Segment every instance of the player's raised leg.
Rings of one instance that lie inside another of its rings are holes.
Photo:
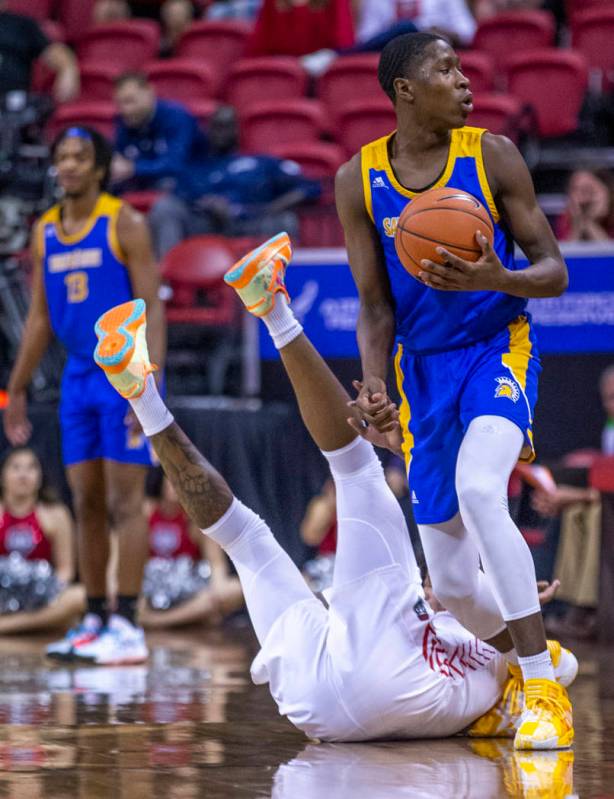
[[[200,453],[176,423],[157,391],[148,354],[145,333],[145,309],[143,300],[135,300],[112,309],[101,317],[96,329],[99,339],[94,358],[113,386],[128,399],[146,435],[151,441],[165,473],[173,485],[183,506],[194,523],[222,547],[234,563],[240,578],[250,616],[258,639],[262,644],[274,622],[294,603],[308,600],[319,610],[322,606],[309,589],[299,571],[276,541],[269,528],[257,515],[235,498],[225,480]],[[132,326],[125,323],[136,316],[140,317],[138,325]]]
[[[419,580],[419,573],[404,518],[396,500],[387,486],[379,460],[372,446],[355,432],[348,423],[350,397],[303,332],[289,305],[284,279],[286,267],[291,257],[291,246],[287,234],[281,233],[247,255],[225,276],[225,281],[235,289],[250,312],[262,319],[271,335],[293,387],[303,420],[314,441],[328,460],[336,485],[338,521],[338,542],[333,585],[340,585],[381,567],[399,564],[411,580]]]

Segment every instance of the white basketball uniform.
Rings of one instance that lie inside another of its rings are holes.
[[[390,738],[446,737],[464,729],[498,702],[507,674],[506,660],[492,648],[472,636],[448,613],[433,613],[426,603],[403,514],[386,484],[381,467],[371,447],[359,449],[355,443],[353,457],[360,455],[357,472],[340,473],[329,456],[336,485],[338,520],[338,545],[334,585],[327,593],[328,609],[315,597],[291,603],[273,623],[250,670],[255,683],[267,683],[281,713],[311,738],[334,741],[357,741]]]

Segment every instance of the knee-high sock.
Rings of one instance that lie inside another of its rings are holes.
[[[273,624],[289,606],[297,602],[314,597],[296,566],[275,539],[270,529],[260,517],[235,498],[226,513],[213,526],[202,531],[218,543],[228,555],[237,569],[249,614],[261,646]]]
[[[471,421],[461,446],[457,462],[456,485],[463,522],[477,543],[484,567],[491,583],[504,619],[508,621],[526,617],[540,610],[534,563],[528,546],[509,514],[507,492],[509,477],[519,455],[523,442],[523,432],[511,421],[498,416],[481,416]]]
[[[464,526],[460,514],[456,514],[451,520],[434,525],[419,525],[420,536],[434,593],[441,603],[476,637],[487,640],[504,630],[505,624],[488,578],[479,568],[479,554],[476,544]]]
[[[376,569],[398,563],[406,572],[410,581],[420,582],[419,570],[411,546],[409,534],[400,506],[387,484],[381,464],[371,444],[361,438],[357,438],[348,445],[338,450],[323,452],[329,463],[335,483],[338,521],[336,558],[333,585],[337,586],[352,581]]]

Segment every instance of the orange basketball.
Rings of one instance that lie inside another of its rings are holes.
[[[415,277],[422,271],[421,260],[428,259],[436,263],[444,263],[443,259],[436,251],[436,247],[441,246],[464,260],[477,261],[482,253],[474,235],[479,231],[493,244],[494,232],[493,224],[487,210],[473,195],[458,189],[449,187],[428,190],[408,203],[400,215],[395,235],[396,252],[403,266]]]

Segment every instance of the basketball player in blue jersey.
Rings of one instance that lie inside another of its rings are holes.
[[[139,296],[147,296],[151,307],[149,341],[157,364],[163,365],[165,344],[165,318],[158,295],[159,277],[145,220],[129,206],[105,192],[112,151],[104,138],[94,130],[78,127],[64,131],[53,146],[53,160],[64,199],[44,214],[34,226],[32,248],[34,270],[31,303],[18,356],[9,381],[9,406],[3,418],[7,437],[15,445],[26,443],[32,429],[26,414],[26,388],[53,334],[63,343],[68,356],[62,379],[60,409],[63,458],[72,492],[79,536],[79,572],[87,591],[88,607],[83,621],[60,641],[48,646],[47,655],[59,659],[81,658],[101,664],[135,663],[147,659],[147,650],[142,629],[135,625],[135,612],[147,550],[147,527],[143,509],[145,473],[150,462],[149,447],[126,403],[113,391],[90,359],[95,342],[93,323],[108,306]],[[106,571],[109,552],[109,522],[119,537],[119,597],[115,614],[108,616],[106,605]]]
[[[393,39],[382,51],[378,71],[381,87],[395,104],[397,131],[368,144],[339,170],[336,180],[337,209],[345,231],[349,260],[361,299],[357,332],[363,371],[357,403],[367,421],[381,431],[391,429],[396,411],[386,395],[386,379],[392,347],[401,401],[399,410],[417,523],[436,596],[468,629],[519,663],[525,682],[525,718],[516,735],[515,746],[522,749],[568,747],[573,739],[571,707],[564,689],[554,681],[535,584],[535,572],[530,552],[507,508],[507,481],[518,458],[532,458],[532,420],[540,368],[532,326],[526,311],[527,298],[561,295],[567,285],[567,271],[552,231],[537,204],[530,174],[517,148],[507,139],[464,124],[472,108],[470,88],[455,52],[443,37],[417,32]],[[396,256],[394,242],[395,223],[406,204],[426,189],[449,186],[472,193],[489,211],[495,232],[493,248],[480,233],[476,237],[483,254],[477,263],[469,263],[442,250],[444,266],[423,260],[420,281],[408,275]],[[514,261],[514,240],[526,254],[530,266],[521,269]]]

